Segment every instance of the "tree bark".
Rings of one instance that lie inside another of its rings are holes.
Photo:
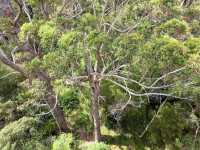
[[[57,99],[55,93],[51,84],[51,79],[45,72],[41,71],[38,70],[37,74],[40,79],[46,83],[47,89],[46,88],[47,92],[46,99],[51,111],[51,112],[54,117],[59,128],[60,132],[67,132],[69,129],[67,123],[65,119],[64,112],[63,112],[58,104]],[[11,61],[6,55],[3,51],[4,50],[0,49],[0,61],[11,68],[20,73],[25,77],[28,78],[28,76],[22,68]]]
[[[90,81],[91,87],[92,103],[92,113],[94,128],[94,138],[95,142],[99,142],[101,139],[101,132],[100,127],[101,123],[100,122],[99,107],[99,103],[100,89],[100,85],[96,75],[91,75]]]
[[[50,91],[47,95],[47,102],[49,106],[52,111],[52,114],[56,122],[60,132],[65,132],[69,131],[69,129],[67,123],[65,119],[64,113],[60,107],[57,102],[57,99],[55,95],[53,95]]]
[[[6,55],[2,49],[0,49],[0,61],[14,70],[20,73],[22,74],[20,75],[24,75],[22,76],[27,77],[28,76],[22,68],[11,61]]]
[[[61,108],[58,103],[56,95],[53,89],[53,87],[51,83],[51,78],[46,75],[45,72],[38,72],[38,74],[39,78],[45,82],[46,84],[46,100],[50,108],[50,110],[56,122],[60,132],[65,132],[69,131],[68,123],[67,122],[65,118],[63,110]]]

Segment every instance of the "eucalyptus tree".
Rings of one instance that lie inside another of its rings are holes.
[[[184,72],[188,67],[188,57],[187,48],[180,41],[188,32],[187,23],[174,19],[160,26],[163,20],[156,14],[154,14],[151,4],[157,4],[157,2],[142,1],[143,6],[147,6],[145,9],[135,5],[137,3],[131,0],[111,1],[101,1],[95,0],[79,1],[63,0],[62,2],[58,1],[17,0],[8,4],[16,11],[18,15],[13,14],[2,18],[3,23],[1,26],[2,37],[0,53],[0,60],[6,65],[18,72],[23,76],[30,81],[36,79],[43,81],[46,87],[46,100],[50,108],[49,113],[53,114],[60,130],[65,132],[69,128],[65,120],[64,113],[59,106],[59,102],[54,88],[54,84],[57,80],[61,80],[65,83],[66,87],[77,87],[81,92],[88,88],[91,101],[91,115],[93,120],[94,132],[94,141],[101,141],[101,128],[100,102],[104,100],[103,93],[101,89],[103,83],[107,82],[122,91],[123,97],[127,102],[119,109],[122,111],[136,98],[148,99],[152,96],[157,96],[172,97],[177,99],[190,100],[190,98],[184,97],[170,91],[177,83],[183,83],[182,79],[188,76],[177,77],[175,81],[168,77]],[[166,5],[163,1],[159,1],[159,4],[166,13],[162,13],[163,17],[169,12],[165,9]],[[169,27],[170,31],[165,29]],[[155,25],[160,27],[154,28]],[[156,21],[161,19],[161,22]],[[168,35],[162,35],[163,33]]]
[[[60,130],[60,131],[65,132],[69,129],[65,120],[63,111],[62,111],[57,102],[57,98],[53,89],[51,82],[51,78],[48,74],[43,71],[39,69],[34,71],[34,72],[29,73],[22,64],[23,62],[28,60],[31,61],[31,59],[36,57],[40,57],[40,53],[39,46],[38,47],[36,41],[30,41],[35,39],[30,39],[27,35],[27,39],[23,41],[18,41],[18,32],[20,32],[20,28],[23,23],[27,21],[32,22],[31,14],[30,13],[30,8],[28,11],[28,7],[25,1],[18,1],[18,0],[14,2],[8,1],[2,1],[2,7],[4,11],[3,16],[1,16],[1,19],[3,23],[1,30],[1,41],[0,58],[2,62],[3,63],[21,74],[25,78],[30,80],[32,77],[29,76],[34,76],[34,78],[37,78],[45,82],[47,92],[46,93],[46,100],[56,121]],[[23,59],[18,62],[15,62],[15,59],[14,54],[16,51],[20,51],[29,53],[29,56]],[[12,54],[8,56],[7,56],[6,52]],[[14,11],[18,12],[16,16],[15,15]],[[23,17],[26,16],[25,20],[21,17]],[[13,50],[9,50],[10,47]],[[16,7],[18,6],[19,10]],[[16,10],[12,9],[16,8]],[[12,57],[12,59],[9,58]]]

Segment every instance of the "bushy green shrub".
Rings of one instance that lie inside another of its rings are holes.
[[[187,9],[182,10],[184,11],[184,17],[187,18],[188,21],[197,20],[199,20],[200,12],[200,6],[199,5],[195,5],[197,6],[190,7]]]
[[[43,21],[35,21],[28,23],[24,23],[21,27],[20,31],[18,35],[19,35],[19,40],[22,41],[26,40],[28,36],[30,38],[28,39],[33,39],[34,37],[34,40],[37,36],[39,27],[42,22]]]
[[[90,13],[85,13],[85,15],[84,13],[80,19],[80,20],[81,25],[85,26],[83,25],[88,26],[95,26],[96,20],[97,20],[96,16],[95,16]]]
[[[191,33],[195,36],[199,36],[200,32],[200,22],[199,21],[194,19],[194,21],[193,19],[190,25],[191,31]]]
[[[189,49],[189,53],[193,54],[198,52],[200,48],[200,38],[190,38],[186,41],[185,42],[185,47],[186,45]]]
[[[95,142],[89,142],[91,143],[86,143],[80,146],[80,149],[83,150],[110,150],[110,147],[109,146],[102,142],[99,143]]]
[[[168,6],[172,6],[172,4],[176,1],[172,0],[150,0],[151,3],[157,5],[163,5]]]
[[[18,83],[19,82],[22,80],[23,80],[18,74],[12,73],[11,74],[11,70],[8,69],[0,63],[0,101],[2,102],[6,101],[5,102],[9,99],[15,100],[13,99],[15,99],[14,95],[15,95],[19,88]]]
[[[17,115],[17,107],[15,103],[16,102],[8,101],[5,103],[0,103],[0,114],[1,118],[4,118],[6,122],[7,121],[14,121],[12,120],[16,119]]]
[[[195,72],[200,73],[200,52],[196,54],[192,54],[189,59],[188,62],[190,65],[190,66]]]
[[[155,29],[161,34],[167,34],[176,38],[181,36],[182,35],[186,35],[188,33],[189,29],[188,25],[185,21],[176,19],[173,19],[169,20],[166,22],[160,25],[161,26]]]
[[[69,88],[65,88],[60,91],[59,92],[59,97],[60,103],[63,108],[68,111],[70,110],[74,110],[74,109],[78,108],[79,104],[79,100],[77,91],[75,89]]]
[[[48,150],[48,147],[44,146],[43,144],[36,140],[33,140],[29,141],[22,146],[24,147],[20,150]]]
[[[149,142],[152,147],[157,146],[162,146],[162,143],[167,143],[165,144],[170,145],[173,147],[177,147],[179,145],[176,145],[176,141],[180,139],[182,135],[183,129],[187,127],[187,124],[185,120],[184,121],[184,116],[182,111],[179,105],[173,106],[171,104],[167,103],[161,110],[160,112],[152,124],[148,133],[147,132],[148,139],[149,137]]]
[[[52,150],[74,150],[73,148],[74,144],[73,146],[74,139],[72,135],[73,134],[63,134],[59,135],[53,143],[52,148]]]
[[[33,135],[35,131],[34,128],[34,124],[35,126],[36,120],[33,118],[24,117],[16,121],[11,123],[4,127],[0,132],[0,149],[5,150],[15,150],[21,147],[23,143],[25,143],[31,135]]]
[[[55,41],[55,37],[57,36],[55,36],[57,33],[57,29],[54,23],[52,22],[46,22],[45,24],[41,25],[38,31],[38,36],[39,36],[41,40],[41,44],[43,48],[47,48],[51,47],[51,46]]]
[[[102,32],[99,32],[95,30],[92,30],[88,35],[87,42],[88,40],[88,45],[92,48],[102,43],[105,43],[107,39],[106,33]]]
[[[151,69],[153,71],[155,67],[155,71],[158,69],[163,69],[167,67],[171,66],[171,69],[174,69],[175,67],[184,65],[186,62],[187,54],[188,50],[186,46],[181,42],[177,40],[174,38],[167,36],[161,36],[161,37],[153,39],[151,42],[146,43],[146,44],[142,51],[140,52],[142,56],[142,60],[141,58],[142,63],[150,64],[149,62],[151,62]]]
[[[69,49],[67,48],[71,45],[69,44],[73,44],[73,40],[74,42],[78,37],[80,33],[76,31],[69,31],[63,34],[62,35],[58,42],[58,46],[63,49]]]

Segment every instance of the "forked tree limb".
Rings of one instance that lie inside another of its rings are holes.
[[[17,65],[8,58],[2,49],[0,49],[0,61],[4,62],[3,63],[11,68],[16,71],[20,73],[21,73],[21,75],[25,76],[23,77],[28,77],[28,76],[25,70],[21,67]]]

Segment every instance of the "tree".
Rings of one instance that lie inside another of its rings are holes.
[[[55,118],[56,121],[61,132],[65,132],[69,129],[67,124],[65,120],[64,114],[60,108],[57,102],[57,99],[52,87],[51,82],[51,78],[44,72],[40,70],[38,70],[31,75],[31,76],[35,76],[35,77],[40,79],[45,82],[47,92],[46,95],[46,100],[51,110],[50,110]],[[20,66],[15,63],[14,53],[18,50],[28,52],[34,55],[34,57],[39,57],[40,53],[35,49],[36,43],[31,43],[29,40],[22,43],[22,47],[19,45],[13,49],[11,53],[13,57],[13,60],[11,60],[6,56],[5,52],[1,49],[0,50],[0,59],[3,63],[11,68],[16,71],[20,73],[21,73],[22,76],[28,79],[30,79],[30,75],[28,72],[26,72],[24,68]],[[20,12],[19,16],[15,16],[18,18],[14,19],[13,25],[15,26],[21,14],[22,5],[24,5],[24,10],[27,15],[29,19],[29,21],[31,21],[30,19],[29,12],[26,11],[26,7],[27,7],[24,1],[16,1],[17,5],[19,5],[20,9],[19,14]],[[16,37],[18,33],[14,33]],[[10,3],[8,3],[10,7],[8,8],[11,8]],[[9,40],[13,40],[12,36],[11,39],[7,39]],[[7,44],[3,41],[4,43],[2,44]],[[4,7],[8,7],[7,5]]]
[[[192,99],[181,94],[171,92],[178,83],[182,85],[186,84],[183,80],[190,80],[189,76],[185,72],[188,68],[188,61],[191,56],[188,53],[188,49],[182,42],[189,31],[186,22],[177,19],[173,19],[168,21],[160,19],[157,23],[159,15],[153,12],[150,4],[146,0],[142,3],[149,12],[143,8],[139,8],[131,1],[85,1],[75,2],[64,0],[62,4],[58,1],[28,1],[28,3],[33,10],[33,19],[29,11],[27,11],[28,6],[25,1],[21,0],[16,3],[19,7],[19,12],[21,17],[15,16],[15,23],[8,19],[7,22],[12,22],[7,30],[5,24],[3,27],[8,41],[4,41],[0,53],[0,60],[6,65],[19,72],[26,78],[30,80],[39,79],[44,82],[46,91],[46,99],[49,106],[61,131],[65,131],[69,128],[65,120],[63,111],[61,109],[54,90],[54,81],[61,79],[65,83],[66,87],[71,87],[76,86],[81,92],[88,88],[91,101],[91,115],[93,120],[94,132],[94,141],[101,141],[101,127],[100,104],[103,99],[101,87],[106,82],[122,93],[125,104],[120,107],[121,113],[130,104],[133,99],[150,99],[152,96],[157,97],[163,96],[188,101]],[[174,5],[174,1],[159,1],[163,2],[161,10],[163,17],[173,17],[168,8]],[[16,32],[11,36],[14,27]],[[160,27],[154,29],[154,25]],[[157,29],[157,32],[152,32]],[[21,11],[23,5],[23,12]],[[176,80],[172,79],[174,76]]]

